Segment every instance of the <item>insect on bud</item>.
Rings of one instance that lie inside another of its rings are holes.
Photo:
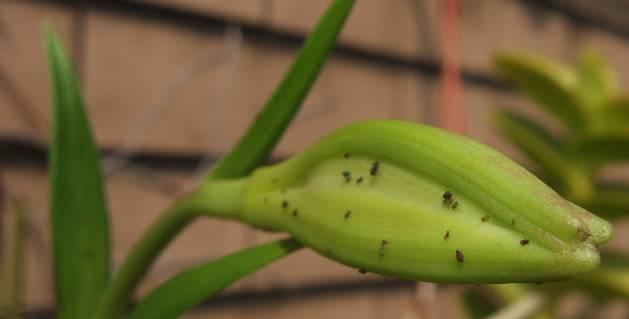
[[[592,270],[600,263],[597,246],[611,239],[612,230],[609,223],[565,200],[533,175],[495,150],[468,138],[431,127],[396,121],[369,121],[342,127],[302,153],[280,164],[259,169],[244,182],[243,203],[237,218],[245,222],[265,229],[288,232],[303,244],[332,259],[364,271],[423,281],[479,283],[538,282],[562,279]],[[357,183],[348,183],[338,172],[348,172],[362,179]],[[293,218],[285,213],[288,206],[299,211],[299,218]]]

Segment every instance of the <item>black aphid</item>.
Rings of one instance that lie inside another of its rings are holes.
[[[287,200],[283,200],[281,205],[283,206],[281,207],[285,209],[288,208],[289,204]]]
[[[450,208],[453,203],[453,202],[452,198],[444,198],[442,202],[443,206],[446,207]]]
[[[450,234],[449,230],[447,230],[443,238],[445,239],[443,240],[448,240],[450,236]]]
[[[482,223],[483,222],[485,222],[489,220],[490,219],[490,215],[488,214],[487,214],[485,215],[481,218]]]
[[[523,239],[520,241],[520,245],[525,246],[523,245],[527,245],[529,244],[529,240],[527,239]]]
[[[342,174],[344,176],[345,180],[345,182],[350,182],[351,180],[351,172],[347,171],[343,171]]]
[[[456,250],[455,254],[456,256],[456,258],[459,263],[463,263],[464,261],[464,257],[463,253],[459,250]]]
[[[292,216],[296,217],[298,214],[298,210],[296,209],[294,209],[292,213]]]
[[[379,167],[379,161],[374,161],[372,164],[370,171],[370,175],[373,176],[377,175]]]
[[[346,220],[350,217],[351,213],[351,211],[349,210],[345,213],[344,218]]]
[[[458,206],[458,201],[454,201],[454,203],[452,203],[451,208],[452,209],[456,209]]]
[[[442,196],[442,197],[444,200],[447,199],[451,199],[452,197],[452,193],[450,191],[446,191]]]
[[[362,175],[360,178],[359,176],[356,180],[357,185],[358,184],[362,183],[363,179]]]
[[[350,154],[348,153],[344,153],[344,158],[346,158],[346,159],[350,157]]]
[[[386,245],[388,245],[388,241],[386,240],[382,240],[381,243],[380,249],[379,253],[381,257],[384,256],[385,250]]]

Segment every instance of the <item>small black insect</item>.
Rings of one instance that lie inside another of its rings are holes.
[[[458,201],[454,201],[454,203],[452,203],[451,208],[452,209],[456,209],[458,206]]]
[[[445,208],[446,207],[450,208],[452,206],[453,202],[452,198],[444,198],[442,202],[442,204]]]
[[[366,274],[366,270],[362,269],[358,269],[358,272],[362,274]]]
[[[442,196],[442,197],[445,201],[445,199],[450,199],[452,198],[452,194],[449,190],[445,192]]]
[[[346,158],[346,159],[350,157],[350,154],[348,153],[344,153],[344,158]]]
[[[448,240],[450,236],[450,234],[449,230],[447,230],[443,238],[445,239],[443,240]]]
[[[525,246],[523,245],[527,245],[529,244],[529,240],[527,239],[523,239],[520,241],[520,245]]]
[[[345,180],[345,182],[350,182],[351,180],[351,172],[347,171],[343,171],[342,174],[344,176]]]
[[[490,219],[490,215],[488,214],[487,214],[485,215],[481,218],[482,223],[483,222],[485,222],[489,220]]]
[[[456,250],[455,254],[456,256],[456,258],[459,263],[463,263],[464,261],[464,257],[463,253],[459,250]]]
[[[382,258],[384,256],[385,250],[386,245],[388,245],[388,241],[386,240],[382,240],[381,243],[380,249],[379,253]]]
[[[351,213],[351,211],[349,210],[345,213],[344,218],[346,220],[350,217]]]
[[[357,185],[358,184],[362,183],[363,179],[362,175],[360,178],[359,176],[356,180]]]
[[[298,214],[298,210],[296,209],[294,209],[292,213],[292,216],[296,217]]]
[[[373,176],[377,175],[379,167],[379,161],[374,161],[372,164],[370,171],[370,175]]]
[[[284,207],[284,209],[288,208],[289,204],[288,201],[284,200],[283,200],[281,205],[283,209]]]

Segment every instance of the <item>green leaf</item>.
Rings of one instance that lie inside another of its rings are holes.
[[[601,266],[596,270],[590,273],[580,277],[576,277],[575,284],[589,293],[605,298],[618,297],[625,299],[629,299],[629,256],[616,253],[606,253],[601,256],[602,260]]]
[[[24,239],[26,238],[27,224],[27,209],[22,200],[13,200],[11,203],[11,209],[8,214],[2,216],[2,222],[0,226],[8,225],[2,229],[2,250],[0,250],[2,254],[0,273],[0,318],[7,319],[16,319],[21,318],[23,293],[24,289],[24,254],[25,246]]]
[[[54,258],[54,269],[57,304],[57,318],[87,318],[108,283],[110,262],[109,247],[108,219],[99,164],[99,155],[93,141],[78,86],[74,77],[71,63],[62,46],[60,41],[50,26],[46,26],[44,34],[44,42],[51,76],[53,101],[52,140],[49,157],[51,209],[50,216]]]
[[[572,70],[543,58],[531,55],[521,54],[499,54],[495,61],[499,71],[547,111],[556,117],[567,127],[578,132],[586,130],[586,116],[584,108],[578,96],[574,93],[577,85],[577,78]]]
[[[601,105],[611,96],[617,91],[617,83],[613,71],[607,63],[603,60],[601,56],[591,50],[584,51],[580,57],[579,70],[579,88],[578,92],[582,96],[586,106],[590,108],[595,108]]]
[[[577,168],[564,154],[564,150],[559,141],[541,126],[525,117],[512,112],[502,110],[496,113],[493,120],[498,130],[541,168],[543,176],[554,186],[559,188],[573,197],[582,198],[587,198],[591,192],[591,186],[589,180],[583,171]]]
[[[327,10],[305,42],[296,59],[273,94],[257,117],[255,121],[231,152],[217,163],[209,178],[228,178],[245,176],[265,160],[295,115],[318,75],[326,58],[332,50],[338,35],[354,3],[354,0],[336,0]]]
[[[597,184],[596,191],[590,200],[579,204],[588,210],[604,218],[616,218],[629,216],[629,185],[621,184],[603,184],[598,186]]]
[[[629,134],[629,96],[618,96],[605,101],[594,114],[593,128],[596,133],[622,133]]]
[[[461,299],[463,306],[468,318],[472,319],[481,318],[485,318],[499,310],[499,305],[496,304],[496,300],[493,300],[484,293],[478,289],[469,289],[464,292]]]
[[[193,267],[178,274],[155,289],[139,303],[131,315],[130,319],[164,319],[177,318],[187,310],[218,293],[231,284],[249,274],[254,272],[270,263],[287,255],[302,247],[299,243],[292,239],[284,239],[246,249],[230,255]]]
[[[618,162],[623,162],[629,160],[629,133],[617,132],[619,133],[601,134],[593,134],[577,139],[574,143],[570,150],[570,156],[577,158],[585,165],[593,169],[603,165]]]

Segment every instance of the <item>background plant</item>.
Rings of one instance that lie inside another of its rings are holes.
[[[629,213],[629,185],[626,181],[618,180],[611,182],[603,176],[604,170],[614,165],[628,163],[629,154],[629,95],[619,91],[617,81],[612,70],[599,55],[592,51],[585,51],[576,66],[572,67],[538,56],[520,53],[500,53],[495,60],[498,71],[511,82],[559,125],[559,130],[552,131],[542,124],[520,113],[501,107],[496,113],[493,120],[498,131],[511,142],[533,163],[535,173],[565,197],[600,216],[615,220],[626,218]],[[591,299],[588,311],[595,311],[614,298],[629,299],[629,258],[621,253],[606,251],[602,257],[602,266],[591,274],[560,284],[545,285],[541,287],[512,287],[510,292],[494,287],[494,291],[503,296],[502,300],[514,302],[531,290],[547,292],[550,297],[547,310],[566,292],[578,290],[587,294]],[[590,316],[596,313],[585,312],[584,316]],[[537,309],[545,308],[540,304]]]

